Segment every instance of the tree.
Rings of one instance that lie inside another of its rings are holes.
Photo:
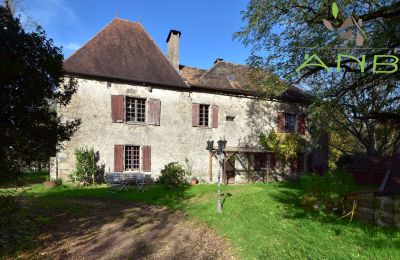
[[[23,168],[38,162],[47,162],[48,158],[55,153],[57,145],[61,142],[69,139],[80,124],[79,120],[65,122],[57,116],[56,108],[58,104],[64,105],[68,103],[72,95],[76,90],[76,80],[64,78],[63,63],[63,56],[60,48],[54,46],[52,39],[47,39],[44,31],[39,26],[31,32],[26,32],[22,27],[18,18],[14,18],[9,8],[0,6],[0,84],[1,88],[0,99],[1,120],[0,143],[0,177],[17,176]]]
[[[393,71],[400,46],[400,2],[394,0],[390,1],[377,0],[373,1],[362,0],[358,1],[341,0],[336,3],[330,0],[319,1],[251,0],[243,14],[243,20],[247,23],[236,35],[245,45],[252,45],[252,53],[247,62],[257,71],[262,70],[272,71],[290,82],[308,87],[314,97],[313,114],[319,116],[314,118],[314,123],[333,132],[337,131],[353,136],[354,143],[350,153],[361,152],[371,155],[399,152],[400,140],[400,89],[399,85],[400,73],[377,73],[377,70]],[[380,57],[379,63],[391,63],[374,68],[374,55],[391,55],[391,57]],[[312,63],[324,63],[324,66],[308,66],[298,69],[308,59],[312,59]],[[349,18],[353,26],[342,30],[338,30]],[[349,55],[340,57],[341,61],[338,67],[337,61],[339,53]],[[274,84],[268,84],[282,92],[285,88],[276,88]],[[365,54],[365,65],[360,65]],[[361,72],[361,66],[365,66],[363,74]],[[269,83],[267,78],[264,87]],[[350,37],[356,33],[357,37]],[[339,67],[340,71],[335,70]]]

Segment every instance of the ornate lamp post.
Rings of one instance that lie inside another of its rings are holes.
[[[217,213],[222,213],[221,198],[220,188],[221,176],[222,161],[221,158],[223,155],[223,151],[226,147],[227,142],[224,136],[224,139],[220,138],[221,139],[217,142],[218,144],[218,149],[216,150],[218,161],[218,189],[217,204],[216,209]],[[210,152],[214,149],[213,148],[214,141],[210,139],[210,140],[207,141],[207,150],[211,151]]]

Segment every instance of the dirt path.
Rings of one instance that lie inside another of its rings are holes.
[[[73,214],[59,210],[54,212],[48,211],[51,221],[41,231],[39,248],[22,256],[24,258],[59,259],[233,259],[227,242],[215,235],[214,231],[205,226],[188,221],[182,212],[177,212],[166,208],[146,205],[137,203],[99,200],[79,200],[68,200],[68,202],[83,209],[83,213]]]

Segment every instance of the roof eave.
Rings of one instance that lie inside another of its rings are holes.
[[[182,85],[173,85],[160,82],[154,82],[139,80],[134,79],[118,78],[114,77],[97,75],[81,73],[79,72],[65,71],[64,73],[66,77],[67,76],[80,77],[86,79],[100,80],[116,82],[125,83],[136,83],[148,85],[155,85],[173,88],[177,89],[175,88],[190,90],[190,86],[186,85],[187,84],[182,83]]]

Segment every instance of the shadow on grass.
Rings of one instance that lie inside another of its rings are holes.
[[[132,186],[128,187],[128,190],[116,191],[103,185],[91,187],[79,188],[63,186],[58,187],[48,190],[41,186],[37,186],[31,190],[27,192],[26,196],[29,197],[33,196],[42,200],[53,200],[59,198],[66,198],[107,199],[113,200],[136,201],[154,205],[166,206],[175,209],[184,209],[184,202],[193,196],[187,192],[190,186],[184,186],[171,188],[159,185],[150,185],[146,187],[144,192],[136,191],[136,187]]]
[[[37,210],[36,214],[45,214],[54,220],[42,226],[41,233],[45,236],[51,237],[51,241],[45,241],[40,250],[46,257],[69,258],[110,258],[114,257],[133,258],[148,258],[161,251],[160,258],[173,259],[186,259],[195,257],[198,252],[191,250],[193,244],[202,242],[187,230],[183,229],[180,223],[184,214],[164,207],[156,207],[137,202],[97,199],[83,198],[69,198],[63,208],[49,206],[45,198],[37,198],[35,206]],[[72,215],[66,209],[72,206],[86,208],[77,215]],[[218,252],[212,251],[204,252],[210,259],[221,257]],[[62,203],[67,198],[58,196],[55,201]],[[168,199],[176,201],[175,196]],[[168,241],[167,245],[162,241]]]
[[[3,188],[23,188],[30,185],[35,184],[42,183],[47,180],[49,176],[49,172],[45,171],[35,171],[33,172],[26,172],[22,175],[17,177],[8,178],[4,178],[0,180],[0,189]]]
[[[185,202],[194,196],[187,192],[191,187],[187,186],[170,188],[158,185],[147,186],[145,192],[138,192],[134,186],[129,191],[112,192],[105,186],[88,187],[79,189],[65,186],[57,187],[47,191],[41,185],[37,185],[22,195],[30,204],[30,211],[36,217],[41,233],[45,236],[51,237],[51,241],[45,242],[39,250],[46,253],[46,257],[76,258],[90,256],[90,258],[120,256],[126,258],[146,258],[152,256],[163,248],[163,254],[160,258],[179,259],[196,258],[199,253],[206,255],[208,259],[221,258],[220,252],[212,249],[190,250],[194,245],[189,242],[201,243],[201,236],[197,237],[188,230],[182,232],[182,226],[177,227],[184,215],[180,210],[185,208]],[[159,243],[164,240],[173,241],[165,247]],[[154,207],[153,205],[168,206],[166,207]],[[108,232],[102,232],[105,228]]]

